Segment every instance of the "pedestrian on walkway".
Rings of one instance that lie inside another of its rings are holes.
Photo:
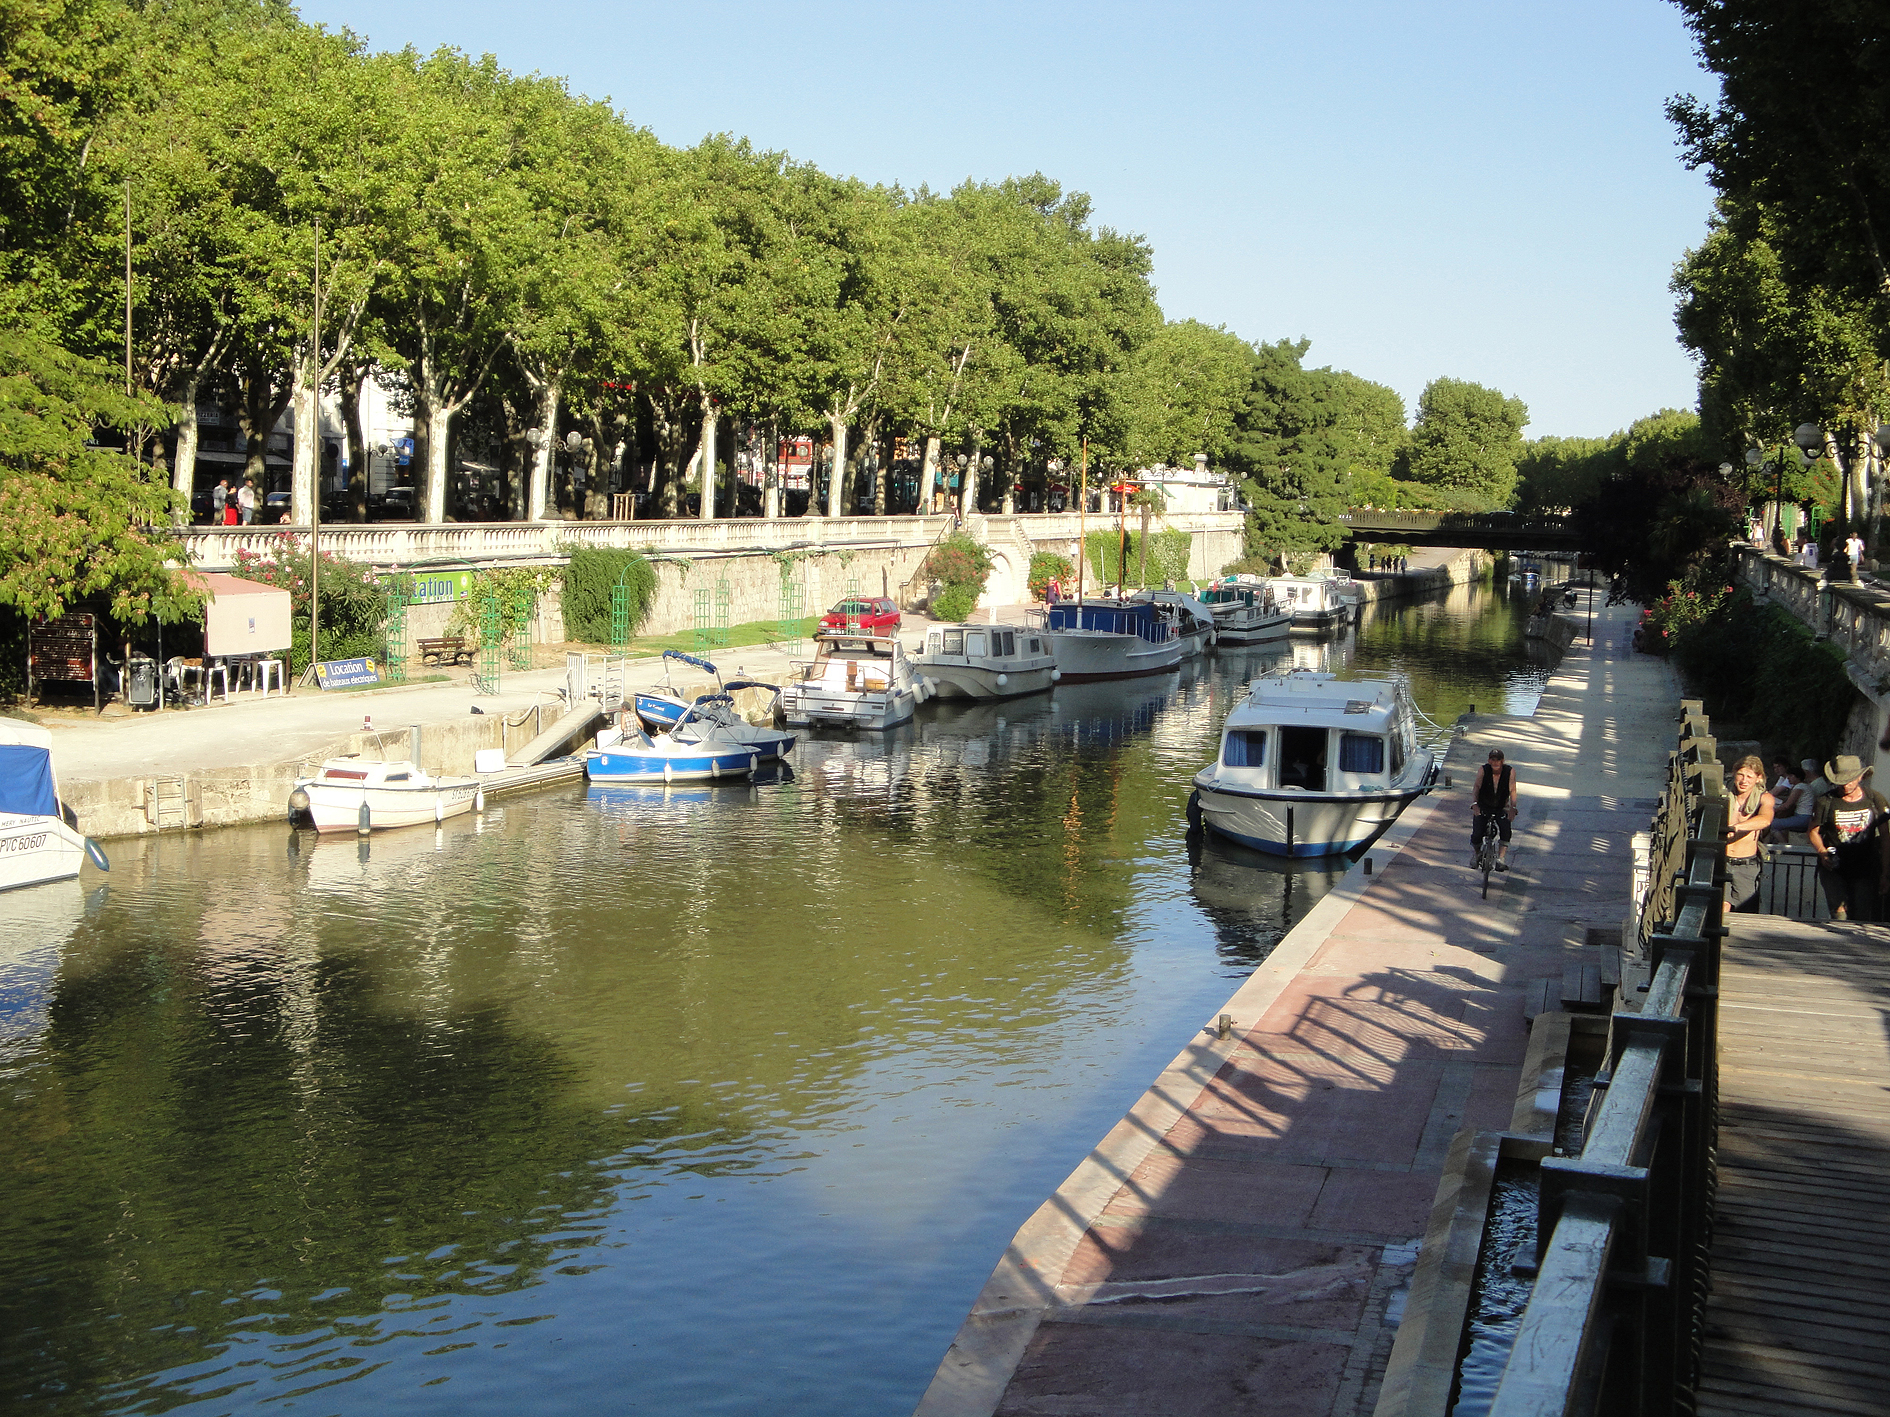
[[[1496,871],[1509,871],[1506,855],[1512,834],[1511,825],[1517,813],[1517,783],[1514,769],[1507,764],[1501,749],[1492,749],[1476,777],[1471,796],[1473,818],[1472,841],[1472,869],[1477,867],[1477,855],[1486,836],[1493,832],[1499,837]]]
[[[1864,778],[1871,772],[1854,755],[1841,755],[1825,765],[1824,774],[1834,788],[1820,800],[1816,819],[1808,833],[1811,848],[1819,854],[1821,882],[1834,919],[1864,922],[1877,920],[1886,890],[1890,890],[1890,804],[1879,792],[1865,787]]]
[[[227,479],[221,479],[212,490],[211,497],[212,513],[211,524],[220,525],[224,523],[224,517],[229,491]]]
[[[255,485],[253,479],[246,479],[238,493],[238,503],[241,525],[250,525],[254,520],[256,502]]]
[[[1756,755],[1746,755],[1735,767],[1725,840],[1726,865],[1729,878],[1728,907],[1737,912],[1756,913],[1759,906],[1761,866],[1761,835],[1771,826],[1774,816],[1774,800],[1765,789],[1765,763]]]

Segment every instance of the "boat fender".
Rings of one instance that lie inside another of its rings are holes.
[[[444,812],[443,795],[436,792],[436,801],[435,805],[436,815],[436,826],[444,822]]]
[[[1008,683],[1008,674],[1004,673],[999,673],[996,678],[996,683],[998,687],[1005,687]]]
[[[371,830],[371,814],[368,802],[364,796],[359,810],[357,822],[357,833],[361,836],[367,836]]]
[[[298,787],[293,790],[288,799],[288,807],[291,814],[299,814],[308,812],[310,804],[309,796],[303,788]]]
[[[110,863],[100,844],[94,838],[86,837],[84,847],[87,856],[100,871],[110,871]]]
[[[751,774],[756,770],[759,761],[758,754],[751,753],[749,770]]]
[[[719,780],[721,773],[719,761],[719,757],[711,756],[711,773],[712,779]]]
[[[1186,818],[1190,829],[1199,829],[1202,825],[1202,812],[1199,793],[1198,789],[1190,792],[1186,808]]]
[[[663,763],[663,779],[667,785],[671,780],[672,775],[671,764],[666,758]]]
[[[485,798],[482,785],[475,790],[474,805],[474,810],[476,814],[483,814],[485,811]]]
[[[1052,683],[1059,682],[1062,677],[1062,673],[1060,669],[1053,668],[1050,675]]]

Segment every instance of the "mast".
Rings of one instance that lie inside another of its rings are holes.
[[[1080,623],[1080,608],[1083,601],[1087,551],[1086,544],[1086,503],[1087,499],[1086,462],[1087,439],[1083,438],[1081,445],[1081,452],[1079,464],[1079,512],[1078,599]]]
[[[319,403],[321,376],[320,336],[321,328],[320,240],[320,218],[315,217],[314,286],[310,378],[313,385],[310,416],[314,426],[310,431],[314,452],[313,486],[311,500],[311,625],[309,670],[319,661],[319,552],[322,446],[319,431]]]

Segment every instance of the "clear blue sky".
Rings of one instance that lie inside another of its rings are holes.
[[[510,70],[556,74],[678,146],[723,130],[867,181],[939,187],[1039,170],[1093,197],[1098,222],[1149,238],[1164,312],[1227,326],[1248,339],[1310,338],[1309,364],[1345,368],[1398,389],[1409,410],[1435,375],[1474,379],[1525,399],[1531,434],[1604,434],[1662,406],[1693,407],[1694,370],[1673,337],[1671,267],[1704,234],[1711,190],[1682,166],[1661,105],[1675,91],[1712,92],[1674,8],[1657,0],[1591,0],[1587,3],[1257,3],[1173,7],[1035,2],[893,5],[696,0],[668,4],[406,0],[303,0],[304,18],[364,34],[374,48],[451,46],[494,54]]]

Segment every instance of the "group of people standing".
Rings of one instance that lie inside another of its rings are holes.
[[[1368,554],[1368,569],[1375,572],[1381,570],[1401,574],[1405,573],[1408,567],[1408,558],[1403,556],[1380,556],[1376,554]]]
[[[1759,911],[1760,881],[1768,845],[1786,843],[1793,832],[1804,832],[1818,860],[1820,881],[1834,920],[1879,921],[1890,896],[1890,801],[1866,783],[1873,770],[1854,755],[1841,754],[1820,766],[1816,759],[1804,759],[1795,769],[1785,758],[1774,759],[1776,781],[1767,789],[1765,765],[1757,755],[1746,755],[1734,768],[1726,841],[1730,908],[1746,912]]]
[[[212,525],[251,525],[255,520],[257,501],[254,479],[244,479],[237,488],[232,489],[228,479],[221,479],[212,490],[211,497]]]

